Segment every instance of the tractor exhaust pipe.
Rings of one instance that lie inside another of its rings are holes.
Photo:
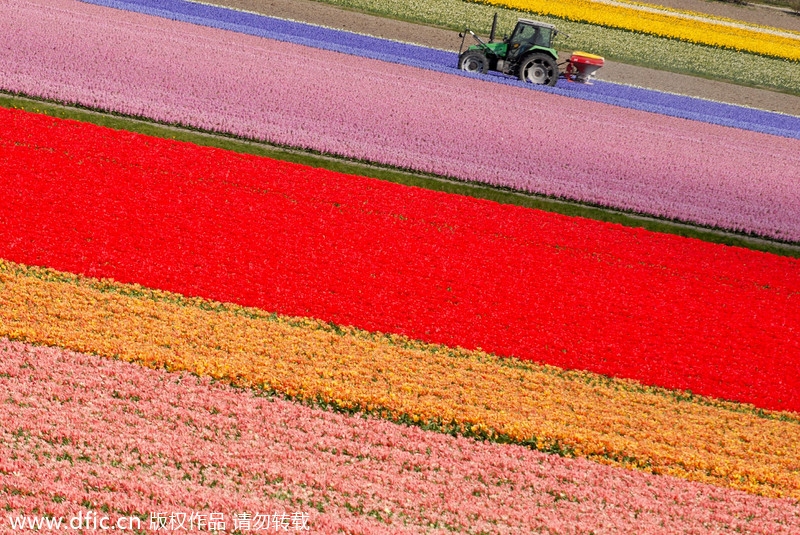
[[[494,15],[489,40],[490,43],[494,42],[498,18],[498,14],[497,11]]]

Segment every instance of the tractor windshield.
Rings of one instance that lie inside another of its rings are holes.
[[[534,26],[529,24],[518,24],[514,32],[509,41],[510,44],[517,45],[521,48],[526,48],[530,46],[539,46],[547,48],[551,48],[551,44],[553,35],[552,29],[547,27]]]

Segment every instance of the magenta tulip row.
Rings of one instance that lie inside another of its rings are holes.
[[[522,447],[478,442],[364,417],[341,415],[264,397],[186,374],[171,374],[113,360],[0,339],[0,501],[8,505],[0,519],[0,533],[8,530],[10,518],[34,514],[73,518],[91,511],[106,513],[111,521],[134,515],[148,521],[158,515],[222,514],[229,521],[241,513],[305,515],[313,533],[349,532],[382,533],[457,532],[530,533],[540,530],[562,533],[718,533],[730,530],[775,535],[800,530],[800,504],[780,500],[531,451]]]
[[[0,28],[7,48],[0,57],[1,89],[249,137],[480,182],[793,241],[800,241],[800,191],[792,183],[800,164],[800,140],[723,127],[414,68],[66,0],[9,0],[1,7]]]

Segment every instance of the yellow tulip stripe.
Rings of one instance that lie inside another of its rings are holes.
[[[767,56],[800,61],[800,36],[793,38],[787,35],[749,29],[745,25],[735,26],[660,12],[645,11],[640,9],[585,0],[566,0],[555,2],[544,0],[475,0],[476,3],[505,7],[547,16],[552,16],[568,20],[633,31],[720,48],[749,52]]]
[[[775,31],[786,34],[795,35],[800,39],[800,32],[786,29],[781,29],[753,23],[740,21],[729,18],[696,11],[678,9],[660,5],[633,1],[631,0],[587,0],[600,3],[612,3],[628,5],[650,10],[670,13],[674,13],[678,15],[693,17],[700,17],[708,20],[712,22],[717,21],[730,23],[747,26],[756,29],[761,29],[769,31]]]
[[[525,444],[538,449],[738,489],[767,496],[800,499],[800,460],[796,446],[800,441],[800,419],[797,414],[760,411],[748,406],[692,396],[582,372],[571,372],[470,351],[420,343],[402,337],[369,333],[310,320],[279,317],[260,310],[214,302],[0,261],[0,337],[88,352],[167,370],[185,370],[247,387],[258,387],[292,398],[356,412],[366,411],[391,419],[491,439]]]

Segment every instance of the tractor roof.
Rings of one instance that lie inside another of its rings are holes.
[[[554,25],[529,19],[524,19],[520,18],[519,20],[518,18],[518,23],[523,23],[532,25],[536,26],[540,26],[550,28],[554,30],[557,28]]]

